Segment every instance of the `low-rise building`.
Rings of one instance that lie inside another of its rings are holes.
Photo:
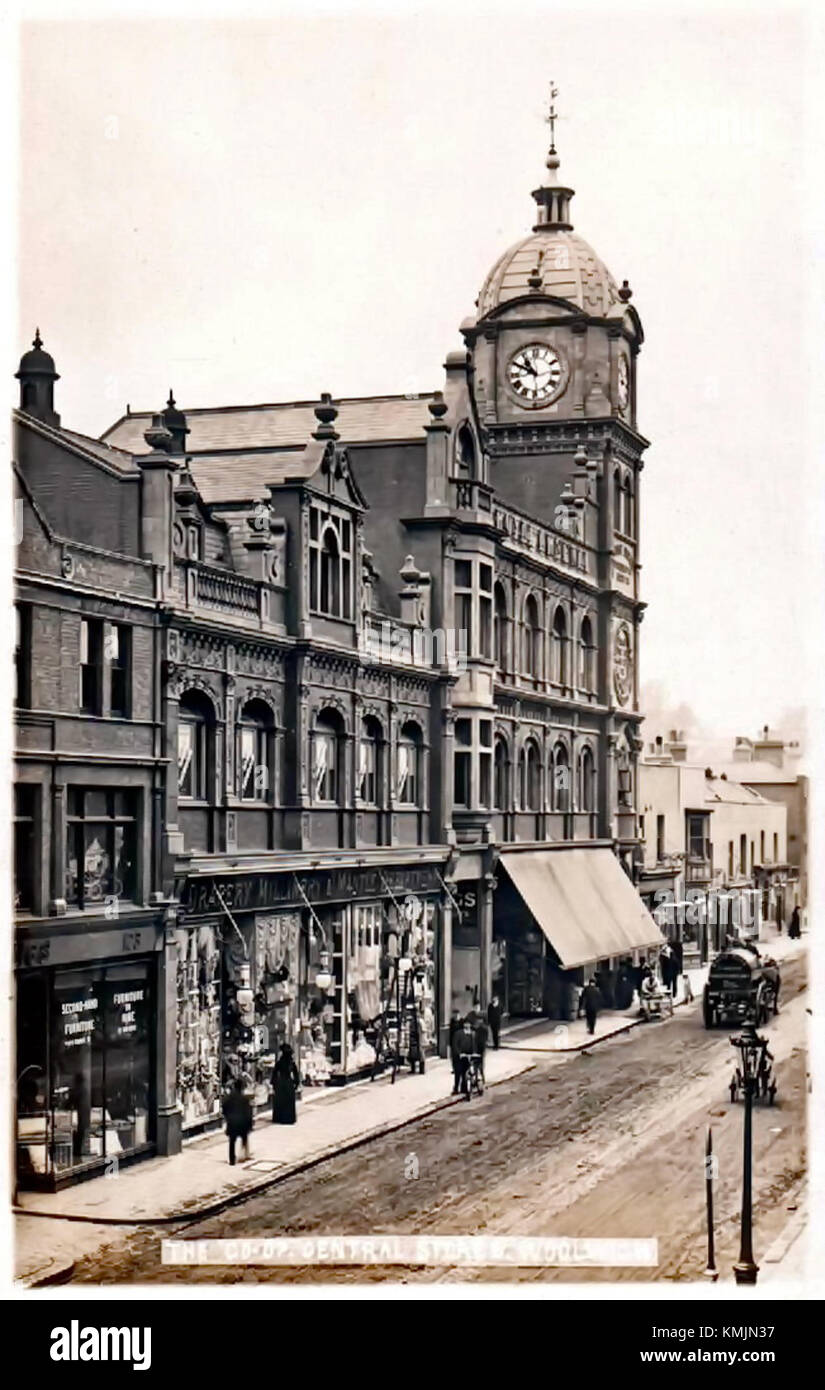
[[[682,941],[688,958],[704,960],[723,945],[725,938],[733,929],[746,936],[760,936],[769,922],[783,926],[798,896],[798,880],[788,863],[786,807],[761,795],[755,788],[736,780],[729,774],[683,761],[684,741],[675,740],[675,751],[660,738],[651,743],[640,764],[640,806],[643,852],[637,878],[640,894],[670,938]]]

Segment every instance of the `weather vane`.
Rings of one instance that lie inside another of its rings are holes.
[[[550,86],[550,101],[548,114],[545,118],[546,122],[550,125],[551,137],[551,146],[550,153],[555,154],[555,124],[557,117],[557,113],[555,107],[555,100],[558,95],[558,90],[551,79]]]

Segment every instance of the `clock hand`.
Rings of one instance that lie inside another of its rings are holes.
[[[535,376],[537,375],[536,369],[525,357],[520,364],[522,368],[527,370]]]

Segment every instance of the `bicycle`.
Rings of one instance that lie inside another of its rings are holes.
[[[480,1054],[471,1054],[468,1058],[468,1063],[462,1079],[462,1094],[469,1103],[473,1094],[483,1097],[484,1089],[484,1080],[482,1068],[482,1058]]]

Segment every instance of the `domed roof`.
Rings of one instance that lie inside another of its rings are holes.
[[[17,377],[24,375],[45,375],[58,379],[53,358],[46,352],[42,350],[42,341],[37,328],[32,349],[25,353],[21,359]]]
[[[507,302],[524,296],[544,295],[568,301],[594,317],[606,317],[622,303],[616,283],[607,268],[583,238],[567,228],[548,226],[539,229],[509,248],[494,265],[483,284],[478,301],[478,318],[482,319]]]

